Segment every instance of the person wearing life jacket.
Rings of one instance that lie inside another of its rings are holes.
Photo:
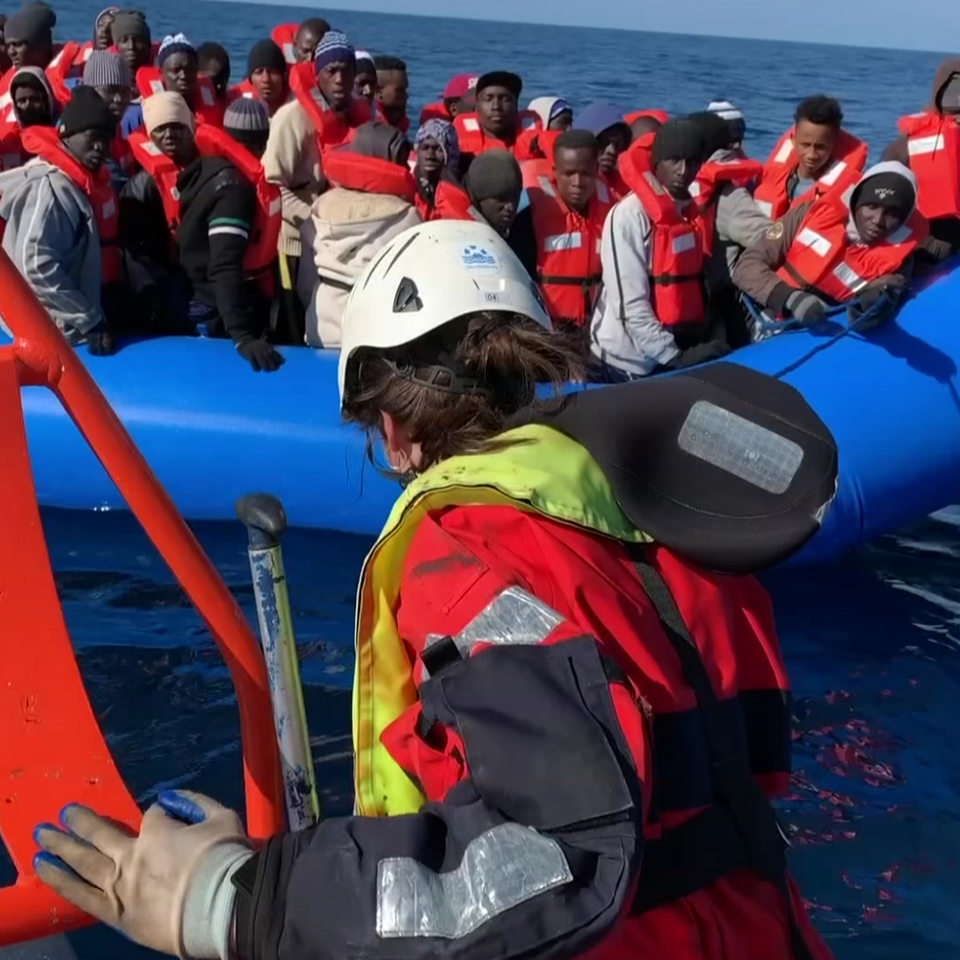
[[[650,156],[656,132],[668,119],[667,114],[662,111],[637,111],[624,116],[630,127],[631,142],[627,149],[621,152],[617,160],[617,180],[629,192],[632,183],[650,167]]]
[[[132,77],[126,61],[119,53],[108,50],[94,50],[83,67],[83,84],[94,89],[106,103],[117,123],[106,164],[110,171],[112,184],[118,195],[129,178],[137,171],[137,164],[127,138],[122,134],[121,123],[130,107],[132,83]]]
[[[248,54],[246,75],[245,80],[229,91],[228,97],[231,101],[239,97],[255,97],[264,103],[271,118],[284,104],[293,100],[288,78],[288,66],[281,50],[272,39],[263,39],[253,44]]]
[[[507,71],[492,71],[480,76],[475,85],[476,108],[474,113],[458,112],[454,119],[462,156],[468,165],[470,159],[492,149],[505,149],[511,151],[519,162],[530,158],[525,140],[520,139],[524,130],[541,127],[540,116],[529,111],[518,112],[518,103],[523,87],[522,79],[517,74]]]
[[[408,164],[411,146],[400,130],[378,121],[360,125],[349,144],[329,150],[324,157],[325,173],[332,186],[314,202],[309,230],[304,230],[304,248],[311,250],[315,284],[306,312],[306,343],[311,346],[328,348],[340,346],[342,333],[341,322],[346,304],[356,281],[366,267],[394,237],[421,221],[415,205],[416,185]]]
[[[231,69],[230,57],[227,51],[221,44],[209,41],[201,44],[197,47],[198,71],[199,75],[208,77],[219,100],[226,101]]]
[[[91,89],[79,86],[61,114],[57,127],[34,125],[23,131],[24,148],[35,157],[20,168],[0,173],[0,219],[5,224],[2,246],[70,343],[86,343],[92,353],[112,353],[113,343],[104,309],[103,288],[119,285],[122,279],[118,231],[118,206],[105,165],[116,122],[103,100]]]
[[[355,97],[370,103],[372,108],[376,98],[377,90],[377,70],[373,55],[364,50],[356,50],[356,71],[353,92]]]
[[[700,127],[688,118],[670,120],[658,129],[649,155],[649,164],[630,184],[631,192],[612,209],[604,226],[601,248],[603,283],[591,323],[591,348],[595,380],[618,382],[643,377],[661,370],[686,367],[722,356],[730,350],[724,342],[710,338],[704,291],[704,260],[697,204],[689,192],[704,158],[705,147]]]
[[[158,50],[156,67],[148,66],[140,67],[136,74],[136,80],[141,96],[145,98],[165,90],[178,93],[183,97],[199,120],[221,126],[226,103],[218,97],[213,81],[205,75],[200,74],[197,49],[183,33],[164,37]]]
[[[842,129],[843,115],[839,101],[819,94],[803,100],[796,109],[794,126],[783,135],[769,156],[754,194],[758,206],[772,220],[776,220],[801,203],[831,192],[841,195],[858,181],[867,158],[868,145]]]
[[[599,175],[599,143],[591,132],[577,128],[559,134],[553,145],[551,175],[540,175],[527,190],[537,246],[537,277],[554,327],[564,328],[580,336],[584,343],[602,280],[600,249],[603,226],[611,205],[605,185]]]
[[[459,158],[459,148],[455,129],[452,124],[440,119],[431,119],[422,124],[415,137],[416,162],[413,173],[417,191],[415,202],[418,213],[424,222],[436,219],[470,219],[471,200],[457,177]]]
[[[54,58],[52,32],[56,17],[49,10],[38,6],[21,7],[7,18],[5,29],[6,50],[11,62],[11,69],[27,66],[35,66],[45,70]],[[0,93],[6,92],[12,75],[8,72],[5,84],[0,80]]]
[[[111,28],[113,44],[126,61],[134,78],[140,68],[153,65],[156,51],[154,50],[149,25],[144,14],[135,10],[121,10],[115,15]],[[132,92],[134,100],[140,100],[140,90],[135,88]]]
[[[288,63],[308,63],[314,60],[316,49],[319,43],[331,29],[330,25],[325,19],[314,17],[305,20],[299,25],[294,36],[293,51],[294,58],[291,62],[287,56]],[[286,44],[278,42],[287,57]]]
[[[478,75],[474,73],[463,73],[454,76],[449,80],[441,94],[439,102],[428,104],[421,110],[420,119],[421,125],[430,119],[441,119],[452,123],[459,112],[473,112],[475,108],[475,89]]]
[[[746,138],[747,130],[746,120],[743,113],[735,104],[728,100],[714,100],[709,103],[706,109],[720,117],[728,126],[728,148],[732,150],[743,151],[743,144]]]
[[[283,225],[280,241],[280,253],[285,262],[284,272],[288,275],[304,308],[311,302],[316,275],[309,263],[301,270],[301,227],[310,221],[313,203],[327,187],[321,164],[321,151],[347,142],[355,128],[371,118],[370,104],[354,97],[355,51],[348,38],[342,32],[331,30],[323,36],[312,62],[298,64],[290,70],[290,83],[296,99],[282,106],[272,118],[269,139],[263,162],[267,180],[280,188],[283,204]]]
[[[517,160],[510,151],[499,149],[485,152],[473,160],[463,180],[463,185],[471,203],[468,214],[471,219],[486,223],[505,239],[533,280],[537,280],[537,244],[530,205],[520,209],[523,187],[523,175]]]
[[[10,86],[11,110],[5,111],[0,123],[0,169],[9,170],[20,166],[29,160],[31,155],[23,145],[22,136],[24,130],[34,126],[53,126],[59,111],[51,87],[44,71],[38,67],[29,66],[15,70]]]
[[[629,126],[624,119],[623,111],[611,104],[605,103],[592,103],[577,114],[577,127],[593,133],[600,145],[599,168],[600,176],[610,195],[612,201],[616,202],[629,192],[629,188],[623,180],[618,168],[619,157],[628,149],[632,141],[632,134]]]
[[[918,180],[919,210],[930,222],[930,235],[917,253],[917,270],[926,269],[960,252],[960,58],[950,58],[941,63],[935,74],[929,105],[920,112],[899,119],[900,136],[885,150],[882,159],[899,161],[912,169]]]
[[[567,101],[553,97],[540,97],[533,100],[528,106],[528,112],[536,114],[540,119],[540,126],[524,130],[518,139],[520,146],[519,154],[528,158],[524,161],[524,165],[541,160],[552,167],[552,146],[557,135],[573,126],[573,110]]]
[[[578,393],[558,404],[564,382],[583,375],[577,358],[556,336],[526,273],[497,233],[477,223],[438,221],[402,233],[367,270],[345,311],[339,377],[341,413],[379,447],[404,488],[363,568],[358,594],[354,712],[355,812],[253,846],[238,816],[204,795],[182,791],[149,808],[135,836],[83,804],[65,806],[58,825],[38,823],[36,874],[57,893],[146,947],[199,960],[330,960],[337,957],[532,960],[551,958],[717,960],[831,960],[788,869],[773,800],[790,790],[791,696],[770,597],[752,573],[795,552],[814,534],[835,493],[837,444],[796,390],[754,371],[722,364],[693,376]],[[801,465],[785,474],[789,492],[761,490],[756,477],[783,477],[786,444]],[[760,437],[751,471],[741,470],[745,426]],[[553,387],[548,404],[537,403],[537,382]]]
[[[76,71],[81,71],[94,50],[106,50],[112,46],[112,25],[116,14],[120,8],[113,5],[100,11],[94,21],[92,40],[80,45],[71,63],[72,75],[76,75]]]
[[[757,206],[750,192],[764,165],[749,158],[735,144],[742,143],[743,133],[716,112],[708,110],[689,116],[691,120],[699,125],[704,142],[706,158],[689,190],[698,207],[705,266],[704,277],[711,337],[723,340],[734,349],[750,343],[750,330],[740,305],[739,293],[733,283],[731,273],[742,251],[761,237],[771,225],[771,221]]]
[[[163,229],[173,236],[177,263],[190,288],[190,317],[205,324],[208,336],[231,337],[240,356],[256,371],[276,371],[284,359],[267,340],[271,298],[264,292],[263,279],[269,274],[276,249],[280,198],[262,182],[260,166],[243,146],[261,149],[266,140],[269,122],[265,107],[258,100],[242,98],[229,105],[231,133],[196,123],[181,95],[165,91],[144,100],[144,121],[149,140],[139,133],[130,138],[135,153],[152,185],[132,179],[125,190],[126,199],[141,198],[139,218],[156,224],[163,217]],[[125,221],[135,213],[130,207],[124,211]]]
[[[407,135],[410,128],[410,121],[406,114],[409,86],[406,62],[399,58],[389,55],[378,55],[374,59],[377,74],[376,105],[377,117]]]
[[[775,224],[740,257],[733,274],[734,283],[761,307],[769,310],[775,317],[791,319],[809,325],[823,321],[830,306],[858,301],[859,312],[866,311],[886,296],[886,303],[874,322],[881,322],[891,316],[911,270],[914,251],[927,235],[928,224],[917,209],[917,181],[915,175],[899,161],[886,161],[869,168],[847,196],[828,195],[803,203]]]

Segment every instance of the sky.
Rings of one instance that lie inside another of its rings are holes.
[[[461,17],[578,26],[590,26],[767,39],[841,43],[852,45],[948,52],[944,45],[953,42],[960,53],[960,2],[956,0],[882,0],[804,0],[787,3],[782,0],[669,0],[659,3],[612,0],[600,4],[589,0],[446,0],[335,0],[330,4],[293,0],[298,5],[317,6],[321,12],[331,9]]]

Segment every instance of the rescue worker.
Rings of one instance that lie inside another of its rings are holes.
[[[273,117],[263,164],[267,180],[280,188],[283,205],[283,226],[280,242],[280,253],[304,309],[312,298],[316,272],[309,266],[300,269],[302,225],[310,220],[313,203],[328,186],[322,172],[320,150],[344,143],[354,128],[371,119],[369,103],[354,98],[355,51],[347,37],[339,31],[326,31],[311,63],[299,63],[291,69],[290,80],[296,99],[282,106]]]
[[[609,194],[599,175],[599,145],[595,136],[587,130],[573,129],[560,134],[553,145],[552,176],[540,176],[527,190],[537,246],[537,278],[544,296],[548,312],[554,324],[582,336],[584,343],[602,280],[600,250],[603,225],[610,208]]]
[[[910,167],[918,179],[919,211],[930,221],[930,234],[918,254],[918,265],[940,262],[960,251],[960,59],[948,59],[936,70],[929,107],[919,113],[901,118],[898,125],[902,135],[883,153],[883,160],[896,160]]]
[[[747,131],[744,114],[730,100],[716,100],[710,102],[707,107],[707,111],[715,114],[726,122],[728,129],[728,149],[742,151]]]
[[[264,103],[271,118],[276,114],[280,107],[289,102],[292,96],[289,85],[287,64],[282,51],[272,39],[264,39],[253,44],[249,52],[247,63],[246,83],[241,85],[241,94],[245,95],[248,91]]]
[[[615,382],[646,376],[665,368],[685,367],[722,356],[730,350],[723,342],[710,340],[704,298],[704,260],[696,202],[689,193],[703,160],[705,147],[699,125],[687,119],[674,119],[657,129],[647,168],[630,184],[632,191],[612,209],[604,226],[601,248],[603,284],[591,324],[591,348],[597,379]]]
[[[198,70],[199,74],[206,76],[210,79],[217,97],[222,100],[226,98],[231,70],[229,54],[221,44],[209,41],[201,44],[197,47]]]
[[[829,307],[857,300],[861,314],[886,298],[886,305],[874,320],[879,323],[891,316],[910,273],[913,252],[927,234],[927,223],[917,211],[917,182],[913,172],[897,161],[886,161],[868,169],[848,199],[833,193],[801,204],[776,223],[740,257],[732,276],[737,286],[763,308],[769,309],[778,319],[789,318],[808,325],[824,321]]]
[[[455,128],[450,123],[439,119],[430,119],[420,126],[415,139],[416,164],[413,171],[417,192],[415,200],[418,212],[424,222],[435,219],[469,219],[470,200],[456,176],[459,159],[459,150]]]
[[[794,551],[815,532],[836,485],[836,446],[813,412],[792,389],[750,370],[737,379],[725,365],[691,378],[579,393],[556,412],[534,404],[537,381],[560,385],[580,373],[502,238],[479,224],[436,222],[406,232],[369,269],[347,307],[339,382],[342,414],[382,445],[394,473],[408,482],[365,566],[358,594],[355,756],[357,813],[252,847],[238,816],[202,794],[163,790],[135,836],[81,804],[64,808],[60,825],[38,824],[36,873],[59,894],[150,948],[195,959],[412,958],[682,957],[686,960],[830,960],[787,868],[771,798],[789,789],[791,718],[789,686],[768,594],[748,570]],[[713,437],[720,467],[683,450],[679,425],[700,406],[744,420],[773,444],[756,455],[780,476],[776,454],[787,440],[824,469],[799,471],[788,503],[723,468],[743,458],[721,427]],[[728,500],[763,506],[746,523],[731,518]],[[709,534],[689,497],[716,521]]]
[[[803,100],[796,109],[794,126],[784,134],[769,156],[754,196],[760,209],[773,220],[779,219],[789,210],[801,203],[832,191],[842,194],[857,183],[867,158],[868,146],[842,129],[843,115],[839,101],[819,94]]]
[[[183,98],[170,90],[144,99],[145,136],[140,132],[131,135],[131,144],[143,170],[131,179],[123,193],[122,236],[132,252],[159,281],[175,291],[178,281],[187,281],[190,316],[205,325],[210,336],[231,336],[238,352],[256,371],[275,371],[283,364],[283,358],[266,339],[271,305],[261,286],[261,271],[249,269],[248,253],[260,238],[257,186],[228,156],[222,141],[229,138],[218,128],[202,126],[195,134],[195,118]],[[239,99],[230,107],[234,117],[240,111],[249,118],[260,116],[260,134],[264,137],[269,122],[264,109],[255,100]],[[175,241],[177,271],[171,269],[171,240]],[[198,149],[202,140],[214,139],[214,149]],[[276,231],[268,243],[270,256],[276,248]],[[168,289],[159,294],[165,305],[168,301]]]
[[[150,28],[143,12],[132,10],[119,10],[115,16],[111,28],[111,35],[118,52],[123,56],[134,77],[140,68],[152,65],[153,54]],[[139,90],[134,90],[133,97],[140,98]]]
[[[136,74],[136,81],[142,97],[148,97],[162,91],[178,92],[197,116],[205,122],[221,126],[225,104],[219,97],[211,79],[199,73],[199,59],[196,47],[182,32],[174,35],[167,35],[160,44],[157,55],[157,66],[144,66],[139,68]]]
[[[130,106],[132,86],[132,76],[126,61],[119,53],[103,49],[97,49],[92,52],[83,69],[83,84],[94,89],[106,103],[117,123],[106,162],[114,189],[119,193],[137,166],[127,139],[122,135],[121,124]]]
[[[378,55],[374,60],[377,77],[376,102],[378,118],[398,129],[405,134],[409,131],[410,123],[406,113],[409,85],[406,63],[398,57],[386,55]]]
[[[469,159],[491,149],[509,149],[518,160],[529,159],[529,155],[523,151],[520,136],[525,129],[540,126],[540,118],[534,113],[518,111],[518,103],[523,87],[522,80],[517,74],[506,71],[493,71],[483,75],[477,80],[475,88],[476,108],[474,113],[458,112],[454,120],[462,155]]]
[[[539,116],[543,130],[562,132],[570,129],[573,125],[573,109],[565,99],[554,97],[538,97],[531,101],[528,107],[528,111],[535,113]]]
[[[507,150],[488,150],[471,163],[464,180],[464,187],[472,205],[470,213],[471,218],[485,222],[507,241],[514,253],[534,280],[537,276],[537,247],[531,211],[529,205],[520,212],[520,204],[523,188],[522,172],[514,156]]]
[[[375,101],[377,90],[377,71],[373,57],[369,52],[357,50],[356,55],[356,72],[354,82],[354,97],[367,101],[372,105]]]
[[[622,110],[608,103],[595,103],[588,106],[578,114],[577,127],[591,132],[597,138],[600,150],[599,163],[600,175],[614,202],[626,195],[629,191],[619,172],[618,165],[619,157],[631,146],[632,136],[629,125],[625,122]]]
[[[426,105],[421,112],[420,119],[421,125],[429,119],[441,119],[452,123],[460,112],[473,112],[476,106],[475,91],[478,75],[474,73],[462,73],[451,78],[446,85],[440,96],[440,102]]]
[[[716,112],[710,110],[691,115],[690,119],[699,125],[704,142],[706,158],[689,190],[696,201],[700,220],[705,267],[704,276],[708,301],[708,320],[713,338],[722,339],[735,349],[750,343],[750,333],[739,304],[739,295],[732,281],[731,272],[743,250],[761,237],[772,223],[757,205],[749,190],[764,168],[762,164],[745,156],[737,144],[742,143],[742,132]]]
[[[297,31],[294,41],[295,58],[297,63],[309,62],[314,59],[316,48],[319,43],[331,29],[330,24],[322,18],[308,18],[301,23]]]
[[[340,346],[343,312],[354,284],[365,268],[393,238],[421,221],[415,205],[416,186],[408,165],[410,144],[399,130],[376,120],[358,127],[349,145],[327,151],[324,158],[326,175],[333,185],[314,202],[310,224],[303,234],[305,249],[311,249],[316,284],[306,312],[306,343],[311,346],[333,348]]]
[[[79,86],[63,111],[56,129],[34,125],[23,132],[25,150],[35,155],[25,166],[0,174],[0,218],[6,224],[1,245],[70,343],[86,343],[92,353],[109,353],[114,349],[102,298],[103,288],[117,285],[121,281],[116,200],[105,165],[116,122],[104,101],[91,89]]]

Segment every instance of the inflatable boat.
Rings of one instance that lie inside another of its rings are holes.
[[[285,505],[291,525],[370,535],[377,534],[398,491],[366,458],[364,436],[338,421],[337,352],[299,348],[285,349],[286,364],[275,374],[254,374],[228,341],[195,337],[147,340],[128,344],[112,357],[93,357],[80,348],[83,360],[184,516],[191,520],[231,520],[236,498],[258,489],[275,493]],[[952,503],[960,496],[960,394],[956,378],[960,356],[960,270],[955,266],[905,303],[896,320],[864,335],[848,328],[843,318],[810,330],[783,333],[735,353],[737,363],[780,377],[798,389],[834,433],[840,452],[840,481],[836,500],[820,531],[799,559],[809,562],[829,559]],[[122,509],[121,498],[51,392],[28,388],[24,407],[39,502],[45,506],[89,510]]]

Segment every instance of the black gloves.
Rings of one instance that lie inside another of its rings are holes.
[[[891,319],[896,312],[898,303],[904,288],[904,278],[896,275],[889,275],[877,279],[866,286],[855,301],[850,304],[847,311],[848,325],[862,332],[876,328]]]
[[[285,361],[283,356],[270,344],[265,340],[252,338],[236,343],[236,347],[241,356],[249,362],[254,371],[272,372],[277,370]]]
[[[105,324],[100,324],[86,335],[86,340],[88,352],[92,355],[99,356],[112,355],[115,351],[115,347],[113,334],[108,330]]]
[[[813,325],[825,321],[828,305],[816,295],[803,291],[795,291],[786,301],[785,305],[792,317],[802,324],[807,325]]]
[[[731,349],[726,343],[719,341],[707,341],[707,342],[695,345],[684,350],[675,358],[666,364],[666,368],[671,370],[682,369],[724,357],[730,353]]]

